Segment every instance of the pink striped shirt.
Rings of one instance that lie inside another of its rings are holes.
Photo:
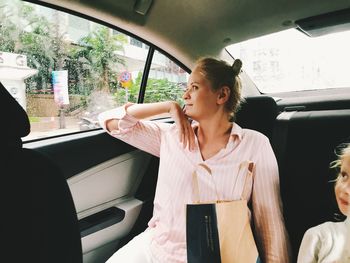
[[[153,155],[160,157],[160,162],[157,186],[155,195],[153,216],[147,225],[153,229],[154,235],[151,245],[151,250],[155,258],[162,262],[176,263],[187,262],[186,245],[186,204],[193,203],[192,178],[192,172],[197,171],[200,191],[200,200],[203,202],[217,200],[213,182],[206,170],[197,165],[203,163],[211,169],[215,184],[221,200],[240,200],[245,177],[237,178],[238,169],[241,162],[249,160],[255,163],[253,172],[254,178],[245,197],[251,204],[252,216],[258,249],[263,261],[268,263],[272,262],[289,263],[289,243],[282,215],[282,205],[279,192],[279,180],[277,162],[267,137],[258,132],[247,129],[243,129],[234,122],[230,138],[227,145],[211,158],[203,160],[199,150],[197,138],[196,139],[196,150],[191,152],[180,143],[176,124],[161,123],[153,121],[141,121],[126,113],[125,106],[99,114],[100,125],[105,129],[105,121],[111,119],[119,119],[119,129],[111,131],[111,135]],[[236,187],[233,189],[236,180]]]

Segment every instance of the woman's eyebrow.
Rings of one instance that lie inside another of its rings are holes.
[[[194,81],[190,83],[190,85],[197,84],[197,85],[201,83]]]

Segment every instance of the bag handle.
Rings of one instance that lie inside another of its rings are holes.
[[[252,172],[254,165],[255,164],[251,161],[245,161],[241,163],[240,162],[238,173],[233,187],[233,191],[235,190],[238,178],[242,168],[246,166],[247,166],[247,170],[248,172],[245,178],[244,185],[243,189],[241,193],[241,199],[243,199],[242,196],[248,189],[247,182],[247,178],[248,176],[252,176]],[[198,180],[198,176],[196,170],[192,173],[192,183],[193,189],[194,203],[200,203],[200,197]],[[211,178],[215,189],[217,201],[218,202],[224,201],[219,199],[219,197],[216,184],[212,175],[211,169],[205,164],[203,163],[199,163],[201,164],[197,165],[202,167],[207,171]]]
[[[244,182],[243,188],[241,194],[241,199],[245,199],[243,197],[245,192],[249,191],[247,182],[250,177],[252,177],[253,182],[254,180],[253,174],[254,162],[250,161],[245,161],[240,164],[239,172],[243,166],[247,166],[247,172],[245,177]],[[239,175],[238,175],[236,179],[237,182],[237,179]]]
[[[194,203],[200,203],[200,197],[198,180],[198,176],[196,170],[192,173],[192,177],[193,193],[195,198]],[[199,166],[203,167],[209,174],[211,178],[215,189],[216,195],[217,200],[219,200],[219,198],[217,188],[213,177],[212,174],[211,170],[206,164],[202,163],[197,166]]]

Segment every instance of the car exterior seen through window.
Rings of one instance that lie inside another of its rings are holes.
[[[147,56],[150,49],[148,45],[137,39],[112,28],[72,15],[30,3],[14,0],[1,0],[0,13],[2,24],[0,28],[0,80],[26,111],[31,123],[31,132],[24,141],[98,128],[97,115],[104,110],[122,105],[127,101],[138,102],[141,82],[144,72]],[[174,62],[160,52],[155,51],[148,76],[144,102],[152,102],[170,99],[180,101],[184,85],[186,85],[188,74]]]
[[[244,69],[262,93],[273,93],[304,90],[309,90],[350,87],[350,76],[348,73],[348,64],[350,60],[349,44],[350,42],[350,31],[339,32],[314,38],[310,37],[295,29],[290,29],[284,31],[253,39],[229,46],[227,49],[233,56],[241,59],[244,63]]]

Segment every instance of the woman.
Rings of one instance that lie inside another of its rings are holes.
[[[299,250],[298,259],[298,263],[320,263],[337,262],[341,263],[350,262],[350,246],[349,242],[350,238],[350,223],[348,217],[343,222],[326,222],[317,226],[308,229],[305,233]],[[346,217],[350,214],[350,143],[342,149],[338,159],[332,163],[332,168],[341,169],[335,183],[335,195],[337,204],[340,212]]]
[[[153,217],[149,222],[146,230],[114,254],[107,262],[186,262],[186,222],[185,207],[187,203],[193,203],[191,174],[196,170],[201,190],[200,199],[203,202],[216,199],[216,194],[212,180],[204,170],[198,168],[201,162],[210,168],[221,200],[236,200],[240,198],[244,182],[242,178],[237,178],[239,164],[247,159],[255,163],[254,178],[245,197],[251,204],[254,230],[260,255],[264,262],[289,262],[288,249],[288,240],[283,221],[279,191],[278,166],[268,139],[260,133],[239,127],[236,123],[230,121],[239,106],[241,97],[241,84],[238,76],[242,65],[241,60],[235,60],[233,66],[212,58],[203,58],[198,61],[190,76],[187,88],[183,95],[185,103],[184,111],[175,101],[145,104],[131,104],[100,114],[100,123],[110,134],[138,148],[160,157],[159,173],[154,203]],[[162,113],[169,113],[174,120],[174,125],[141,120]],[[188,118],[195,120],[195,124],[191,125]],[[233,189],[236,180],[236,187]]]

